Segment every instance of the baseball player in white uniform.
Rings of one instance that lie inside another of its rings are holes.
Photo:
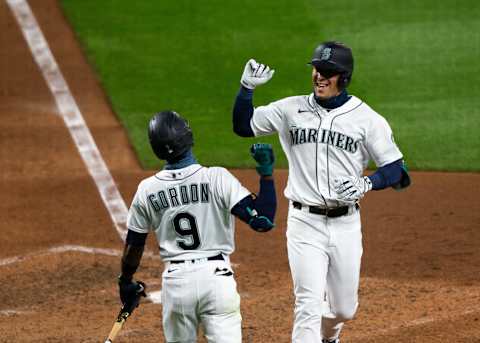
[[[253,107],[253,91],[256,86],[266,83],[272,78],[274,71],[267,66],[252,59],[247,62],[241,80],[241,88],[236,98],[233,113],[234,132],[243,137],[259,136],[277,133],[289,164],[288,182],[284,194],[290,202],[287,227],[287,243],[289,263],[294,285],[295,305],[292,339],[293,343],[339,342],[339,337],[343,324],[354,317],[358,304],[358,293],[362,245],[360,213],[358,202],[370,190],[380,190],[388,187],[403,188],[409,185],[410,179],[403,164],[403,156],[393,139],[392,131],[386,120],[360,99],[347,93],[347,87],[351,79],[353,70],[352,50],[342,43],[330,41],[320,44],[315,50],[311,61],[313,90],[311,94],[285,98],[257,108]],[[363,176],[369,160],[373,160],[378,168],[372,175]]]
[[[139,266],[147,234],[153,231],[157,240],[161,257],[165,264],[162,280],[163,328],[166,342],[196,342],[200,324],[209,343],[241,343],[241,329],[240,300],[228,255],[234,251],[234,216],[248,223],[252,229],[263,233],[272,229],[276,207],[276,198],[272,175],[274,158],[271,146],[264,144],[254,144],[250,152],[257,163],[257,170],[260,175],[260,192],[255,196],[249,191],[226,169],[218,167],[205,167],[197,163],[192,153],[193,137],[189,124],[174,111],[164,111],[155,115],[150,121],[148,130],[151,147],[158,158],[168,161],[163,169],[140,183],[131,205],[127,218],[128,233],[122,261],[122,270],[119,280],[120,299],[125,304],[134,301],[145,286],[142,282],[133,280],[133,275]]]

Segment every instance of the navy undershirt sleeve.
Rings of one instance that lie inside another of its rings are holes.
[[[139,265],[141,260],[144,249],[145,242],[148,234],[144,233],[140,233],[130,230],[128,230],[123,254],[121,262],[121,277],[126,280],[131,280]]]
[[[252,224],[252,213],[246,209],[255,210],[260,217],[262,216],[267,218],[272,224],[274,221],[277,204],[274,183],[273,179],[267,180],[260,178],[260,189],[256,199],[250,195],[244,198],[240,201],[232,208],[231,213],[246,223]]]
[[[253,115],[254,110],[253,103],[253,90],[248,89],[242,86],[236,98],[233,110],[233,131],[238,135],[242,137],[253,137],[254,135],[250,125],[250,121]]]
[[[277,203],[276,200],[276,196],[273,179],[266,179],[260,178],[260,188],[259,193],[256,199],[254,200],[255,204],[255,208],[259,214],[265,216],[273,223],[275,218],[276,208]]]
[[[146,239],[148,234],[144,233],[140,233],[130,230],[128,230],[126,240],[126,244],[137,247],[141,247],[145,245]]]
[[[373,174],[368,176],[372,183],[372,190],[380,190],[399,183],[402,177],[402,169],[403,163],[402,159],[400,159],[377,169]]]

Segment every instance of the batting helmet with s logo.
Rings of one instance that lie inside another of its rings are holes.
[[[341,75],[338,82],[338,86],[342,89],[347,87],[351,80],[354,65],[353,56],[351,49],[343,43],[332,41],[328,41],[319,45],[314,51],[311,62],[309,64],[313,65],[318,70],[327,70],[331,76],[337,74]]]

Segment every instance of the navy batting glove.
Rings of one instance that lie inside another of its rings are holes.
[[[250,227],[256,231],[259,232],[267,232],[274,228],[275,224],[270,221],[270,219],[265,216],[257,216],[252,218],[249,222]]]
[[[120,297],[121,301],[123,305],[129,305],[134,308],[138,306],[139,299],[141,296],[146,297],[146,293],[145,291],[146,285],[141,281],[134,281],[131,279],[127,279],[122,276],[119,276],[118,281]]]
[[[262,176],[270,176],[273,174],[274,160],[274,155],[272,147],[270,144],[260,143],[256,143],[251,146],[250,151],[252,156],[257,163],[256,171]]]

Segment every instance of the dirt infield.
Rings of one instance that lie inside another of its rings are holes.
[[[0,268],[0,342],[103,342],[110,329],[119,306],[115,279],[119,271],[119,259],[122,243],[69,134],[57,112],[55,102],[38,69],[15,21],[4,1],[0,1],[0,140],[1,146],[0,211],[1,215]],[[360,302],[357,318],[345,327],[342,343],[367,342],[480,342],[480,204],[477,193],[480,182],[480,174],[413,173],[413,186],[405,192],[386,191],[369,193],[361,205],[365,252],[363,257]],[[232,257],[242,300],[244,342],[289,342],[293,306],[292,285],[286,256],[285,229],[287,203],[279,191],[280,205],[276,230],[267,234],[257,234],[239,223],[237,227],[237,248]],[[29,2],[101,152],[126,202],[130,202],[139,181],[152,173],[140,169],[124,132],[54,0],[37,0]],[[161,305],[148,302],[141,305],[121,333],[118,342],[163,342],[161,323]],[[138,276],[149,284],[150,290],[159,290],[162,265],[156,254],[154,240],[150,236],[147,249],[153,255],[144,257]],[[256,174],[252,171],[233,170],[235,174],[252,190],[256,190]],[[282,190],[286,181],[286,171],[276,171],[277,189]]]

